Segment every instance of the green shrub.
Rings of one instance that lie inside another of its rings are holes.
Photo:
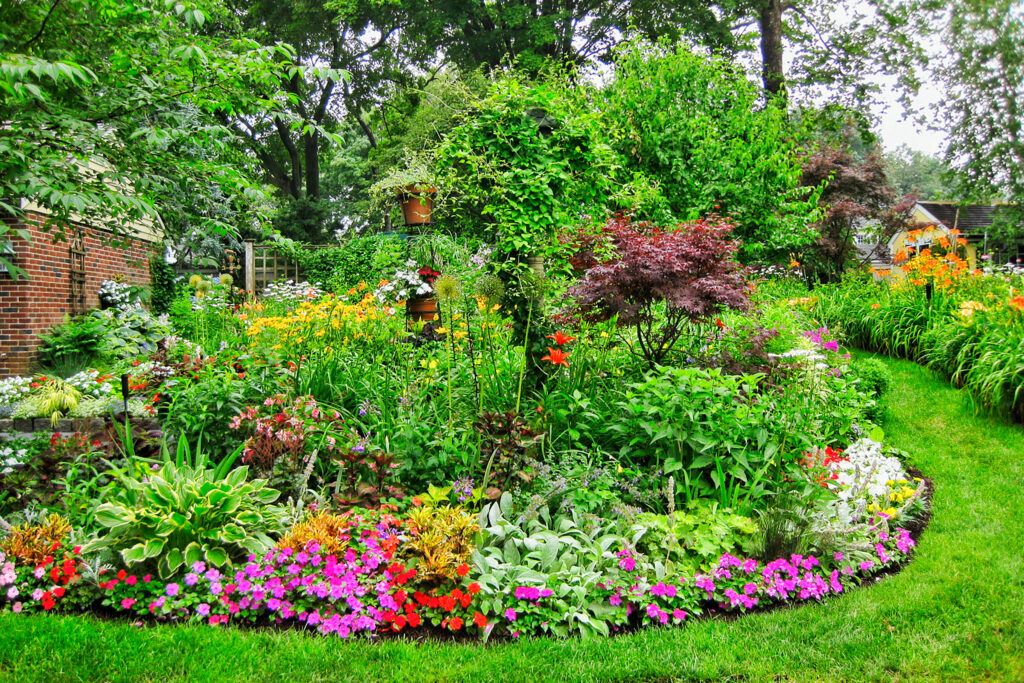
[[[106,339],[108,331],[104,321],[96,317],[87,315],[67,320],[41,336],[41,344],[38,351],[38,362],[43,369],[62,376],[70,376],[80,371],[100,364],[107,355]]]
[[[892,385],[892,374],[884,363],[877,359],[869,358],[856,361],[851,368],[853,376],[859,383],[862,389],[870,394],[876,399],[881,399]]]
[[[120,471],[102,498],[106,501],[95,507],[95,521],[106,530],[87,545],[89,551],[106,550],[118,553],[126,566],[154,567],[164,579],[199,560],[215,566],[224,566],[251,553],[259,554],[274,546],[269,534],[283,530],[284,509],[274,505],[280,494],[261,479],[247,480],[248,467],[231,468],[239,451],[212,469],[202,451],[192,454],[182,438],[174,458],[164,449],[164,462],[158,471],[129,474]]]
[[[154,255],[150,260],[149,265],[151,280],[150,304],[154,312],[160,314],[168,312],[177,294],[179,287],[178,279],[173,267],[169,264],[160,255]]]

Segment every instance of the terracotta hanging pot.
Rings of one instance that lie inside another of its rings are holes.
[[[410,321],[425,322],[429,322],[437,319],[438,309],[438,303],[436,297],[416,297],[408,300],[406,304],[406,310],[407,316]]]
[[[433,198],[436,193],[436,188],[431,187],[419,189],[414,185],[409,185],[397,191],[403,214],[404,221],[406,226],[412,226],[427,225],[431,223],[431,218]]]

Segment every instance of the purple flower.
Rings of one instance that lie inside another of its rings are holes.
[[[184,584],[191,587],[197,584],[199,580],[199,576],[194,573],[188,573],[184,578]]]
[[[540,599],[541,595],[540,589],[528,586],[520,586],[515,589],[515,598],[521,600],[528,600],[535,601]]]
[[[166,595],[170,597],[176,597],[179,593],[179,585],[176,583],[170,583],[166,585],[165,591]]]
[[[195,608],[196,614],[204,617],[210,615],[210,605],[206,603],[201,603]]]
[[[505,618],[510,622],[515,622],[517,618],[517,612],[512,608],[507,608],[505,611]]]
[[[674,585],[666,584],[663,582],[659,582],[650,588],[650,593],[653,595],[665,597],[675,597],[677,593],[676,587]]]

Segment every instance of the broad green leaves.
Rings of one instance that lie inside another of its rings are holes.
[[[121,477],[111,490],[112,499],[97,506],[95,513],[96,522],[106,530],[89,546],[96,549],[107,548],[119,552],[126,565],[153,563],[163,577],[170,576],[184,565],[204,560],[215,566],[223,566],[233,559],[267,549],[272,544],[265,532],[280,530],[282,522],[282,509],[272,504],[280,494],[268,487],[265,480],[247,481],[248,467],[235,468],[225,475],[206,468],[201,457],[197,456],[194,465],[167,459],[162,468],[145,479]]]

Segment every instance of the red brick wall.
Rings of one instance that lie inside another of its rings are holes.
[[[15,282],[8,274],[0,273],[0,377],[28,373],[34,360],[39,335],[73,313],[71,302],[70,253],[67,241],[54,242],[53,236],[41,229],[48,219],[42,215],[29,212],[16,227],[27,229],[30,235],[29,241],[14,237],[15,263],[29,275]],[[85,235],[85,308],[98,307],[98,289],[102,281],[120,275],[131,284],[149,284],[148,260],[154,248],[151,243],[135,239],[113,243],[113,236],[106,231],[81,226]]]

